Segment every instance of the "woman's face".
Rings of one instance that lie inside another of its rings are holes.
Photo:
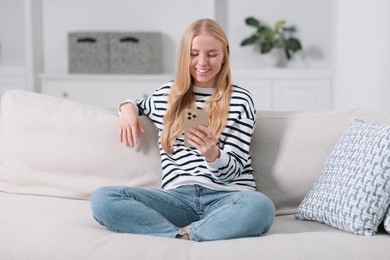
[[[203,33],[193,38],[191,50],[190,67],[190,73],[194,80],[194,84],[199,87],[215,87],[216,81],[216,77],[218,74],[224,61],[223,47],[223,43],[217,39],[209,35]]]

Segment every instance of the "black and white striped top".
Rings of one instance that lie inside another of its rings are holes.
[[[256,117],[256,110],[251,95],[246,89],[233,85],[233,90],[227,124],[219,139],[218,145],[221,151],[221,156],[214,162],[208,163],[197,149],[188,147],[184,145],[184,135],[180,135],[175,141],[172,154],[168,154],[161,148],[161,141],[159,144],[162,167],[162,189],[172,189],[180,186],[197,184],[215,190],[254,190],[256,187],[254,179],[252,174],[251,159],[249,152],[251,139],[254,129]],[[172,81],[162,86],[147,99],[135,101],[140,115],[148,116],[158,128],[159,138],[163,129],[163,117],[167,109],[168,93],[172,85]],[[193,90],[195,94],[196,104],[199,109],[203,108],[205,102],[211,95],[214,90],[213,88],[201,88],[193,86]]]

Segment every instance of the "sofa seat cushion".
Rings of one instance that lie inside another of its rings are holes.
[[[325,225],[313,222],[302,221],[295,219],[294,215],[289,215],[277,217],[269,233],[262,237],[209,242],[196,242],[148,236],[116,233],[112,232],[101,226],[94,220],[91,213],[89,201],[38,196],[11,194],[0,192],[0,242],[1,259],[58,260],[66,259],[81,260],[92,259],[96,260],[117,259],[202,259],[206,260],[261,259],[283,260],[288,259],[339,259],[386,259],[389,235],[381,233],[373,237],[356,236],[350,233],[340,231]]]

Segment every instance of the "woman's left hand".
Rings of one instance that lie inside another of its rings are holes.
[[[205,158],[207,162],[213,162],[218,159],[220,155],[220,151],[217,145],[217,138],[211,129],[205,126],[201,125],[198,127],[189,129],[186,134],[187,140],[189,144],[197,149],[202,153]]]

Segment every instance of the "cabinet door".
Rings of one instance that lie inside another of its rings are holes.
[[[330,109],[330,80],[325,79],[323,80],[310,80],[306,79],[304,80],[275,80],[273,86],[273,96],[274,110],[325,110]]]
[[[252,97],[256,107],[256,109],[261,110],[270,110],[272,107],[272,90],[271,81],[269,80],[246,79],[245,79],[242,79],[236,84],[250,91],[252,95]]]

